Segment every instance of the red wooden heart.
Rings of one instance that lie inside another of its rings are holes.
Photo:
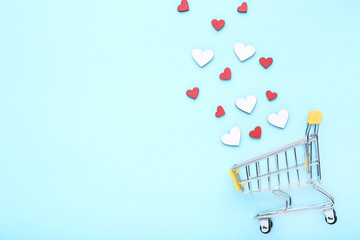
[[[273,60],[271,57],[270,57],[266,59],[263,57],[259,59],[259,61],[262,66],[266,69],[267,68],[272,64]]]
[[[237,10],[238,10],[238,12],[242,13],[246,13],[247,11],[247,3],[245,2],[243,2],[241,6],[239,6]]]
[[[187,0],[182,0],[180,5],[178,6],[177,10],[180,12],[184,12],[189,10],[189,6]]]
[[[266,93],[266,95],[269,101],[271,101],[277,97],[278,96],[276,92],[271,92],[269,89]]]
[[[217,108],[217,112],[215,114],[216,117],[220,117],[224,115],[225,113],[225,112],[222,106],[218,106]]]
[[[192,89],[194,90],[187,90],[186,95],[191,98],[196,99],[199,93],[199,88],[195,87],[195,88]]]
[[[212,23],[213,27],[218,31],[225,25],[225,21],[223,20],[219,20],[219,21],[215,19],[213,19],[211,23]]]
[[[258,126],[252,131],[250,131],[249,136],[253,138],[260,138],[261,136],[261,128],[262,127]]]
[[[231,79],[231,72],[230,68],[225,68],[224,72],[219,75],[220,79],[224,80],[228,80]]]

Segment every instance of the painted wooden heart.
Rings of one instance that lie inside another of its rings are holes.
[[[253,138],[261,138],[261,128],[262,127],[258,126],[252,131],[250,131],[249,136]]]
[[[231,133],[222,135],[221,140],[222,143],[226,145],[234,146],[238,146],[240,143],[240,139],[241,135],[240,130],[238,127],[234,127],[230,129],[230,132]]]
[[[214,54],[211,50],[207,50],[203,51],[200,49],[194,49],[192,52],[192,56],[193,58],[200,67],[202,67],[204,66],[211,61],[214,56]]]
[[[224,27],[225,23],[225,21],[221,19],[222,20],[213,19],[212,22],[212,26],[218,31]]]
[[[243,111],[249,114],[252,112],[256,104],[256,96],[252,95],[250,95],[246,97],[246,99],[241,98],[237,99],[235,104],[237,108],[238,108]]]
[[[186,95],[191,98],[194,99],[196,99],[199,93],[199,88],[195,87],[195,88],[186,91]]]
[[[246,13],[247,11],[247,3],[245,2],[243,2],[241,6],[239,6],[237,10],[238,10],[238,12],[242,13]]]
[[[220,79],[224,80],[228,80],[231,79],[231,72],[230,68],[225,68],[223,73],[222,73],[219,75]]]
[[[268,122],[274,126],[281,128],[283,128],[285,127],[288,120],[288,115],[289,115],[287,110],[285,109],[280,109],[277,114],[270,114],[268,117]]]
[[[245,46],[244,44],[240,43],[235,43],[234,46],[234,50],[237,56],[240,60],[240,61],[244,61],[248,59],[254,55],[255,53],[255,48],[253,46],[249,45]]]
[[[184,12],[189,10],[189,6],[187,0],[182,0],[180,5],[178,6],[177,10],[180,12]]]
[[[218,106],[217,108],[217,112],[215,114],[216,117],[220,117],[226,114],[225,113],[225,112],[222,106]]]
[[[260,64],[266,69],[273,63],[273,59],[271,57],[267,58],[262,57],[262,58],[259,59]]]
[[[271,101],[275,99],[278,95],[276,92],[271,92],[269,89],[267,92],[266,90],[266,95],[269,101]]]

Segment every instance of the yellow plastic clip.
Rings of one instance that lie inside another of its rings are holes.
[[[240,185],[239,182],[239,180],[236,174],[237,173],[241,172],[238,170],[237,169],[235,173],[235,171],[231,169],[230,172],[231,175],[234,183],[237,190],[238,191],[240,191],[242,186],[244,186],[244,184]]]
[[[311,110],[313,111],[310,111],[307,122],[309,124],[320,124],[322,119],[322,113],[320,111],[316,110]]]

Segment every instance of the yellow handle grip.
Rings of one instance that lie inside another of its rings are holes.
[[[307,122],[309,124],[320,124],[322,119],[322,113],[320,111],[316,110],[311,110],[313,111],[310,111]]]
[[[242,186],[244,186],[244,184],[240,185],[239,182],[239,180],[237,176],[235,171],[231,169],[230,172],[231,175],[234,183],[237,190],[238,191],[240,191]],[[238,169],[237,171],[239,171]]]

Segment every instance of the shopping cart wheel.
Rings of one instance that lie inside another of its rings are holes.
[[[268,219],[262,219],[258,220],[260,221],[260,231],[265,234],[269,233],[270,232],[273,225],[273,224],[270,218]]]
[[[325,216],[325,220],[328,224],[332,224],[331,225],[336,223],[337,222],[337,218],[335,210],[331,209],[327,210],[324,211]]]

